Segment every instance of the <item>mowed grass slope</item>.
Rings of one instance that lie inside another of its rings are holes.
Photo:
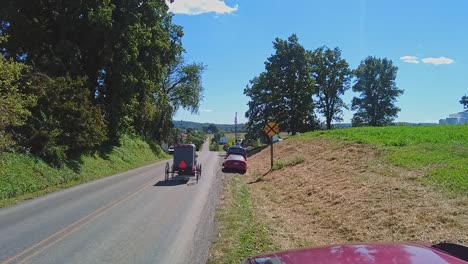
[[[31,155],[15,153],[7,153],[0,156],[0,208],[42,195],[54,191],[97,179],[141,166],[149,164],[157,160],[163,159],[168,157],[159,146],[151,145],[141,139],[134,137],[124,136],[120,142],[120,146],[112,148],[108,153],[104,154],[83,155],[78,159],[61,168],[52,167],[40,159]]]
[[[288,138],[275,144],[275,168],[270,170],[270,150],[266,149],[249,158],[249,169],[246,175],[238,178],[243,182],[236,182],[247,189],[247,194],[241,197],[249,198],[254,220],[264,229],[248,229],[251,235],[272,243],[268,248],[253,244],[254,250],[238,250],[245,247],[238,235],[247,229],[234,216],[240,215],[234,208],[241,207],[235,203],[220,203],[219,216],[232,215],[229,217],[217,217],[220,227],[230,227],[219,229],[219,240],[212,249],[213,263],[222,263],[223,259],[238,259],[274,249],[284,250],[299,247],[362,242],[417,241],[424,243],[452,242],[466,244],[468,238],[468,201],[467,167],[468,161],[468,126],[435,126],[431,127],[406,127],[354,128],[326,131],[318,131]],[[225,201],[235,201],[233,191],[224,191]],[[229,181],[226,186],[235,186]]]
[[[443,187],[453,193],[468,193],[468,125],[459,125],[457,126],[407,126],[385,127],[370,127],[339,129],[328,131],[323,131],[307,133],[298,137],[303,138],[311,138],[316,137],[335,138],[344,140],[376,145],[384,147],[385,151],[384,160],[394,165],[398,166],[411,170],[418,170],[423,169],[426,171],[423,180],[428,183],[435,184]]]

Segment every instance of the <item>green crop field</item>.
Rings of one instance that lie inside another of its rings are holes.
[[[302,138],[321,137],[327,137],[381,146],[385,149],[385,154],[384,158],[393,165],[400,166],[409,169],[420,169],[427,168],[427,172],[423,180],[429,183],[441,186],[453,193],[468,193],[468,125],[460,125],[456,126],[406,126],[384,127],[370,127],[339,129],[328,131],[321,131],[308,133],[298,136]]]

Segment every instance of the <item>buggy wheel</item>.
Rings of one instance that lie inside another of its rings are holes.
[[[202,164],[199,164],[198,169],[198,171],[200,179],[201,179],[202,175]]]
[[[167,162],[165,166],[165,181],[168,181],[169,179],[169,171],[170,173],[169,168],[169,163]]]
[[[197,183],[198,183],[200,176],[200,172],[197,170],[195,173]]]
[[[175,168],[174,163],[172,167],[171,178],[174,178],[175,172]]]

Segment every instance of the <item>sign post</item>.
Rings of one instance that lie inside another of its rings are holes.
[[[270,140],[271,154],[271,169],[272,169],[274,164],[273,159],[273,141],[272,137],[275,135],[279,133],[279,127],[277,123],[273,122],[269,122],[265,125],[264,130],[264,131],[268,136]]]
[[[273,157],[274,157],[273,145],[272,136],[270,137],[270,141],[271,157],[271,170],[273,169],[274,163]]]

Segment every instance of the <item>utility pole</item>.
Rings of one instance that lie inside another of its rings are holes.
[[[235,121],[234,119],[235,123],[235,143],[237,144],[238,139],[237,126],[237,111],[235,114]]]

